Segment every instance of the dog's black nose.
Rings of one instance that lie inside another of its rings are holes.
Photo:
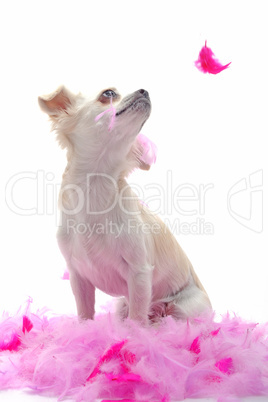
[[[145,98],[149,99],[149,95],[148,91],[144,90],[145,89],[140,89],[139,91]]]

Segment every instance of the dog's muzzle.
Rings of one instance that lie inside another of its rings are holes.
[[[117,111],[116,116],[119,116],[125,112],[133,110],[142,110],[147,113],[150,113],[151,107],[151,103],[148,91],[144,90],[145,89],[141,89],[126,97],[122,100],[122,101],[120,105],[121,106],[119,110]]]
[[[148,91],[147,91],[143,89],[138,90],[140,91],[136,91],[138,92],[143,95],[143,96],[149,100],[150,100],[149,94]]]

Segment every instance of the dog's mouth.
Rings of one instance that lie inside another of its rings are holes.
[[[148,112],[151,107],[151,104],[149,94],[146,90],[142,89],[140,89],[133,94],[129,96],[126,97],[123,101],[123,106],[120,110],[115,113],[117,117],[128,111],[133,110],[140,109],[138,108],[144,109],[144,111]]]

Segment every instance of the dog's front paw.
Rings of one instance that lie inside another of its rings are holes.
[[[131,314],[129,311],[129,306],[127,301],[124,297],[117,299],[116,309],[116,313],[120,320],[124,321],[128,318],[129,318],[134,321],[139,322],[142,326],[146,326],[149,325],[149,318],[143,314],[137,313],[132,312]]]
[[[145,327],[149,326],[150,323],[148,313],[147,315],[146,310],[134,309],[132,310],[130,306],[128,317],[130,319],[133,321],[137,322],[143,326]]]

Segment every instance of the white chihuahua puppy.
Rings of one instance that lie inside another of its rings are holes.
[[[75,297],[79,316],[85,319],[94,319],[95,287],[112,296],[121,296],[120,313],[122,317],[128,317],[146,325],[150,320],[154,322],[163,316],[171,315],[179,320],[195,316],[211,308],[210,301],[189,260],[170,231],[159,218],[150,211],[137,197],[126,181],[126,177],[135,168],[149,169],[149,165],[142,160],[143,146],[138,137],[141,128],[150,115],[151,104],[148,92],[141,89],[122,99],[115,88],[104,90],[92,101],[79,94],[75,95],[62,86],[55,93],[45,96],[39,97],[40,108],[50,116],[61,146],[67,149],[67,166],[63,176],[59,206],[62,214],[62,221],[58,231],[58,242],[68,267],[72,289]],[[105,113],[110,106],[113,122],[109,113]]]

